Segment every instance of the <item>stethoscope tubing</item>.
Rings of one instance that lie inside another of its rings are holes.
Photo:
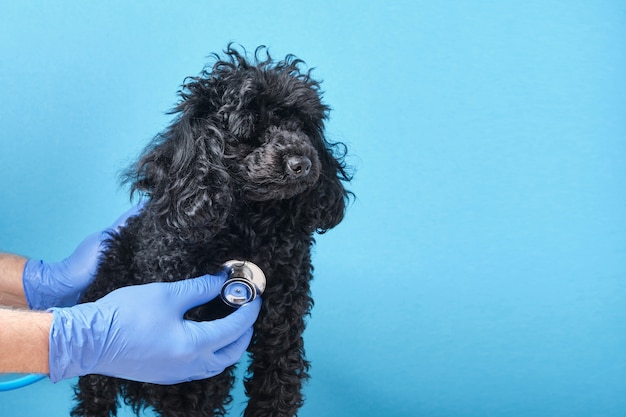
[[[6,381],[0,381],[0,392],[12,390],[22,388],[29,385],[37,382],[47,377],[47,375],[37,374],[30,374],[14,379]]]

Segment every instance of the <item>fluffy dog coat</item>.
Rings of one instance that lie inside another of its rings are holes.
[[[93,301],[120,287],[157,281],[169,282],[216,272],[224,261],[231,259],[247,259],[259,265],[267,277],[267,286],[250,348],[251,362],[244,384],[249,400],[244,416],[294,416],[303,402],[302,385],[308,376],[309,362],[305,359],[302,335],[305,327],[305,318],[313,304],[309,288],[312,272],[310,252],[315,232],[322,233],[341,222],[349,195],[343,184],[350,179],[344,164],[345,145],[328,141],[324,135],[324,124],[329,108],[321,102],[319,83],[301,69],[303,62],[290,55],[276,63],[264,48],[258,48],[252,59],[229,45],[223,57],[214,54],[214,62],[197,77],[187,78],[180,93],[181,100],[173,112],[177,115],[170,127],[156,137],[125,176],[132,192],[146,195],[147,202],[138,216],[130,218],[126,226],[110,236],[95,279],[81,301]],[[76,392],[77,403],[72,416],[106,417],[116,415],[120,397],[138,413],[145,407],[151,407],[163,417],[225,415],[234,379],[233,366],[214,378],[167,386],[135,382],[98,375],[80,377]],[[229,313],[219,299],[187,312],[186,318],[194,320],[210,320]]]

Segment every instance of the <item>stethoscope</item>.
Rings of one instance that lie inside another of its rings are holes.
[[[228,280],[224,283],[220,294],[223,301],[228,305],[234,308],[237,308],[253,300],[265,291],[266,285],[265,273],[255,264],[249,261],[229,260],[222,265],[226,271]]]
[[[261,269],[255,264],[249,261],[233,260],[229,260],[223,264],[227,277],[227,281],[223,284],[220,295],[221,299],[228,305],[234,308],[238,308],[247,303],[250,302],[263,293],[266,287],[266,280],[265,275]],[[33,374],[29,374],[18,378],[6,381],[0,381],[0,392],[21,388],[39,381],[47,377],[47,375]]]

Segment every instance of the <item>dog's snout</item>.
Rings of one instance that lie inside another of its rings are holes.
[[[287,159],[286,164],[286,168],[288,175],[293,177],[298,178],[308,175],[311,169],[312,163],[308,157],[304,156],[292,156]]]

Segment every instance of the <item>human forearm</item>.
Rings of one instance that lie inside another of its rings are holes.
[[[49,373],[49,335],[53,317],[51,313],[6,309],[0,308],[0,357],[0,373],[38,373],[45,374]]]
[[[16,307],[21,308],[28,308],[23,286],[22,276],[27,259],[16,255],[0,253],[0,306]]]

